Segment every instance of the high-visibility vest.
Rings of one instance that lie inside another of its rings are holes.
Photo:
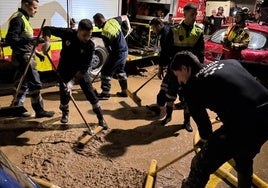
[[[245,38],[246,33],[247,35],[248,28],[246,27],[240,27],[238,28],[235,26],[231,27],[228,27],[227,32],[227,37],[228,41],[238,43],[244,42],[243,41]]]
[[[181,47],[194,47],[195,43],[196,44],[200,37],[203,31],[202,30],[202,29],[195,24],[194,25],[192,29],[188,35],[188,37],[185,29],[181,24],[177,27],[171,28],[173,32],[173,34],[174,46]]]
[[[109,40],[113,40],[118,35],[121,30],[121,26],[120,25],[116,19],[111,19],[107,20],[102,30],[102,35],[109,39]]]
[[[16,12],[11,16],[9,20],[10,20],[16,17],[20,14],[22,15],[21,17],[24,23],[24,28],[23,32],[21,36],[23,38],[32,38],[33,36],[33,28],[32,28],[30,23],[28,19],[19,11]]]

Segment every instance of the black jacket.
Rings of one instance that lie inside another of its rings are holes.
[[[262,85],[249,73],[242,66],[237,60],[223,60],[222,61],[210,63],[203,68],[187,82],[184,88],[185,95],[184,96],[189,108],[190,112],[198,127],[201,138],[207,139],[212,131],[212,127],[206,109],[209,109],[217,113],[227,130],[240,130],[251,129],[248,126],[247,120],[251,120],[255,117],[257,108],[263,104],[268,103],[268,90]],[[235,127],[228,127],[229,124]],[[257,124],[249,126],[258,126]]]
[[[87,43],[83,43],[77,39],[77,31],[69,28],[63,28],[51,27],[47,26],[43,28],[43,34],[44,36],[48,36],[53,35],[62,39],[62,49],[60,53],[60,59],[59,64],[57,69],[64,78],[64,80],[71,80],[75,73],[79,72],[83,73],[87,72],[89,67],[91,66],[91,61],[93,56],[94,50],[94,44],[90,39]]]
[[[27,13],[22,9],[20,8],[19,7],[17,16],[13,18],[9,21],[9,26],[8,31],[6,37],[6,41],[9,46],[10,44],[12,51],[13,49],[13,54],[19,54],[30,53],[32,50],[33,46],[30,42],[30,38],[31,40],[33,36],[24,35],[24,30],[25,24],[22,18],[24,15],[26,19],[29,20],[29,17]]]
[[[166,25],[165,25],[160,32],[160,36],[159,34],[160,40],[160,47],[161,47],[159,59],[159,65],[164,67],[169,65],[171,61],[170,53],[169,52],[169,48],[168,46],[169,44],[167,40],[168,35],[170,31],[170,27],[172,26]]]

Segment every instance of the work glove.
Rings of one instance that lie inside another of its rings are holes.
[[[72,88],[75,83],[73,80],[70,80],[66,85],[66,91],[67,93],[71,93],[72,92]]]
[[[30,44],[35,45],[33,46],[38,46],[40,44],[45,42],[46,41],[42,38],[38,37],[35,37],[30,39]]]
[[[240,44],[238,43],[231,43],[231,48],[236,49],[240,48]]]
[[[44,55],[47,55],[49,50],[50,50],[50,42],[46,41],[42,47],[42,51]]]
[[[162,80],[164,76],[163,66],[158,65],[160,66],[158,66],[158,70],[157,77],[161,80]]]

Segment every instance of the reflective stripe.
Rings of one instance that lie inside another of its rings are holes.
[[[104,26],[102,31],[102,35],[106,37],[110,40],[114,39],[119,33],[121,29],[121,27],[117,20],[115,19],[110,19],[108,20],[107,20]]]
[[[167,94],[166,93],[166,97],[171,100],[174,100],[175,101],[177,97],[178,96],[174,96]]]
[[[190,33],[188,37],[186,36],[186,32],[185,28],[180,25],[178,27],[172,28],[173,33],[174,45],[174,46],[183,47],[192,47],[196,44],[199,39],[199,38],[202,33],[202,29],[198,27],[195,24],[194,26]]]
[[[244,39],[245,41],[245,35],[248,33],[246,32],[248,29],[247,27],[243,28],[239,28],[236,30],[235,31],[235,26],[232,27],[230,29],[230,27],[228,28],[227,33],[227,37],[228,41],[234,42],[237,43],[243,42]]]

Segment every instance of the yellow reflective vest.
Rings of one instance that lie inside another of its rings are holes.
[[[174,42],[173,45],[177,47],[184,47],[188,48],[189,47],[194,47],[203,32],[203,31],[200,27],[195,24],[194,24],[192,29],[188,34],[184,27],[181,24],[177,27],[172,28],[173,34],[173,38]]]
[[[32,38],[33,36],[33,28],[32,28],[30,23],[28,19],[19,11],[17,11],[10,17],[9,21],[10,20],[16,17],[20,14],[22,14],[22,17],[21,17],[24,23],[24,29],[21,36],[23,38]]]

